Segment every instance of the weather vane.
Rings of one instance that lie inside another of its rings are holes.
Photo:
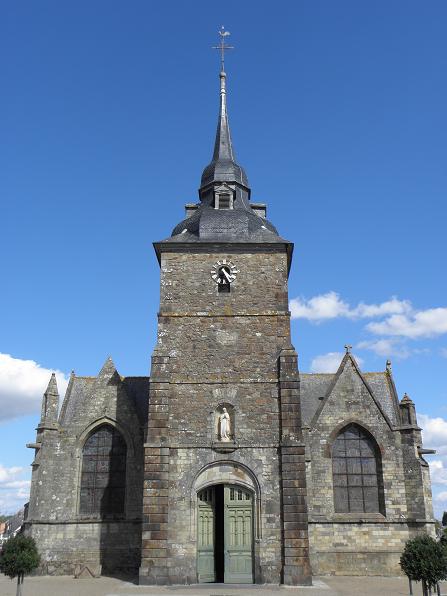
[[[213,49],[217,49],[221,51],[221,71],[224,72],[224,65],[225,51],[227,50],[234,49],[234,46],[229,45],[225,43],[225,38],[229,36],[231,32],[225,31],[224,25],[223,27],[222,25],[220,32],[219,30],[220,40],[220,44],[217,46],[213,46]]]

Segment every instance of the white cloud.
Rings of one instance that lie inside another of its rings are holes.
[[[338,352],[329,352],[329,353],[317,356],[312,361],[310,367],[311,372],[318,373],[334,373],[337,371],[344,356],[344,353]],[[359,366],[363,366],[363,359],[356,356],[354,356]]]
[[[397,358],[404,359],[410,356],[411,352],[407,347],[395,339],[378,339],[380,340],[365,341],[359,342],[356,346],[357,349],[362,349],[369,350],[382,357],[387,357],[396,356]]]
[[[0,514],[12,514],[16,512],[29,500],[30,480],[23,477],[30,473],[21,467],[6,467],[0,464]]]
[[[444,504],[445,507],[447,507],[447,491],[441,491],[434,496],[433,499],[436,503],[439,503]]]
[[[437,484],[447,485],[447,469],[444,465],[444,460],[434,460],[430,461],[430,465],[431,477],[432,483]]]
[[[55,371],[60,395],[63,397],[69,380],[62,371],[57,370],[53,371],[41,366],[33,360],[25,360],[14,358],[8,354],[0,354],[0,420],[10,419],[23,415],[39,413],[42,397],[50,379],[51,373]]]
[[[29,489],[31,482],[30,480],[14,480],[16,481],[7,482],[3,485],[5,488],[22,489]]]
[[[338,295],[334,290],[308,299],[298,297],[291,299],[289,305],[292,319],[305,319],[314,323],[343,318],[351,320],[370,319],[382,319],[378,321],[370,321],[366,326],[366,330],[373,334],[387,336],[376,341],[365,341],[357,346],[361,349],[368,349],[381,356],[396,356],[400,358],[405,358],[418,351],[414,349],[410,350],[401,343],[404,338],[409,339],[433,338],[447,333],[447,307],[439,307],[416,311],[409,300],[403,300],[393,297],[386,301],[378,304],[370,304],[362,302],[352,306]],[[440,355],[447,358],[447,348],[441,348]]]
[[[372,322],[367,325],[367,330],[375,334],[407,337],[412,339],[433,337],[447,333],[447,308],[433,308],[407,315],[403,314],[396,314],[389,317],[385,320],[381,322]]]
[[[21,467],[13,467],[7,468],[0,464],[0,489],[6,483],[10,482],[12,480],[22,473],[24,469]]]
[[[351,311],[351,318],[370,318],[379,317],[391,314],[402,313],[407,313],[411,311],[411,303],[406,300],[402,301],[393,296],[391,299],[380,304],[369,304],[361,303]]]
[[[306,301],[299,298],[295,298],[290,301],[290,307],[292,319],[303,318],[312,321],[319,321],[346,316],[349,311],[349,305],[341,300],[338,294],[332,291],[326,294],[316,296]]]
[[[422,428],[424,444],[429,448],[433,448],[438,451],[438,455],[444,453],[447,457],[447,421],[441,417],[434,417],[434,418],[424,414],[418,414],[418,423]]]
[[[289,305],[293,319],[302,318],[310,321],[317,322],[338,318],[356,319],[381,317],[386,315],[407,313],[411,312],[411,305],[409,301],[402,301],[394,297],[380,304],[368,304],[361,302],[353,308],[346,302],[342,300],[337,292],[331,291],[330,292],[313,297],[307,300],[298,297],[291,300]]]
[[[447,510],[447,492],[445,488],[447,485],[447,420],[441,417],[433,417],[423,414],[418,414],[418,422],[422,429],[423,442],[425,448],[435,449],[437,453],[433,456],[429,456],[430,471],[432,486],[435,515],[439,518],[444,510]]]
[[[19,511],[29,500],[29,489],[17,489],[19,490],[3,491],[0,490],[0,513],[3,515],[10,515],[15,513]]]

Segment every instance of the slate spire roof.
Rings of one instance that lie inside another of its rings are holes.
[[[215,143],[213,155],[213,161],[229,159],[234,161],[234,158],[230,132],[228,118],[226,102],[226,75],[225,71],[220,71],[220,106],[218,123],[217,127]]]
[[[244,244],[275,244],[287,249],[289,268],[294,245],[280,236],[275,227],[265,216],[265,204],[250,203],[251,190],[248,185],[248,180],[244,169],[236,163],[234,149],[232,144],[227,111],[227,76],[223,68],[219,74],[220,84],[220,97],[219,114],[212,161],[203,171],[199,192],[200,203],[187,205],[187,217],[175,226],[170,237],[160,242],[155,242],[154,246],[159,262],[162,248],[167,251],[167,245],[183,245],[193,243],[221,243]],[[228,197],[226,207],[221,206],[220,195]]]
[[[227,108],[226,89],[226,75],[225,71],[220,71],[220,104],[218,120],[213,154],[211,163],[204,169],[201,180],[201,189],[215,182],[233,182],[241,184],[248,188],[248,180],[244,169],[236,163],[231,138]]]

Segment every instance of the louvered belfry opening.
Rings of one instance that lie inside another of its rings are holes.
[[[221,209],[227,210],[232,208],[232,198],[230,194],[228,193],[220,193],[217,198],[218,204],[218,208]]]

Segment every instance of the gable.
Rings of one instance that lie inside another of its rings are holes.
[[[351,355],[347,354],[342,361],[336,374],[330,374],[300,375],[301,383],[301,402],[303,425],[314,427],[321,416],[342,419],[354,416],[360,419],[370,416],[376,418],[378,414],[390,427],[399,423],[394,403],[394,398],[387,377],[387,373],[361,373]]]
[[[135,416],[136,414],[140,427],[145,425],[147,418],[149,387],[149,377],[127,377],[121,378],[116,371],[111,374],[103,375],[96,377],[80,377],[72,375],[63,404],[59,420],[62,427],[72,425],[83,427],[100,415],[107,414],[114,419],[121,417],[124,413],[119,414],[116,410],[124,407],[128,415]]]

